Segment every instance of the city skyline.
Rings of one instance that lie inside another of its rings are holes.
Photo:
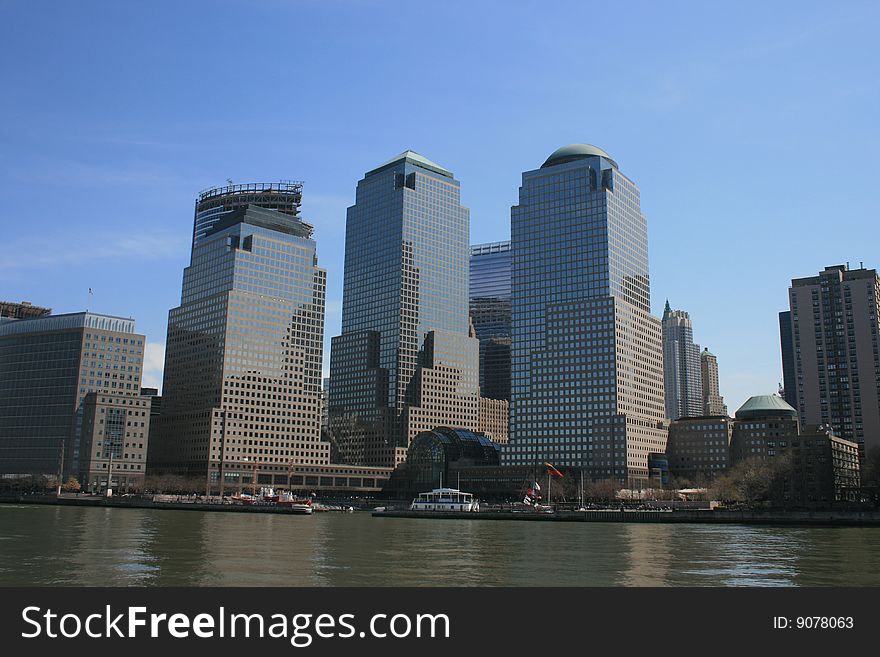
[[[168,21],[166,8],[138,18],[111,4],[84,10],[62,7],[48,15],[23,5],[5,13],[10,30],[2,66],[12,91],[0,108],[0,142],[9,156],[0,170],[0,187],[8,201],[9,244],[0,269],[5,298],[53,308],[56,313],[91,311],[135,318],[148,341],[143,385],[159,386],[167,309],[174,307],[188,253],[194,193],[226,181],[304,179],[303,217],[314,224],[319,257],[328,274],[325,374],[331,337],[340,331],[344,209],[353,202],[353,184],[372,163],[409,147],[452,168],[462,182],[462,204],[472,209],[471,244],[508,239],[510,206],[515,203],[518,176],[559,144],[580,141],[600,144],[619,159],[642,188],[650,229],[653,314],[667,296],[688,310],[721,365],[721,392],[733,409],[753,394],[774,391],[782,376],[777,319],[792,277],[808,276],[830,264],[862,261],[876,267],[877,236],[871,229],[877,134],[869,128],[878,93],[869,81],[877,60],[868,26],[876,24],[876,7],[800,5],[796,14],[779,7],[764,8],[758,25],[742,7],[654,8],[647,4],[588,42],[556,38],[574,20],[595,20],[596,9],[574,6],[543,8],[542,30],[530,30],[525,7],[468,8],[471,21],[418,19],[410,9],[351,6],[345,17],[319,6],[247,8],[231,3],[225,12],[206,12],[198,5],[178,8],[180,21]],[[248,74],[255,87],[274,85],[265,60],[296,64],[298,85],[279,90],[273,102],[254,104],[249,94],[233,94],[222,102],[192,92],[192,81],[215,70]],[[419,57],[399,57],[391,37],[406,25],[419,29],[425,47],[446,53],[455,94],[437,95]],[[830,144],[847,166],[852,191],[844,199],[823,194],[802,171],[816,156],[816,143]],[[195,22],[210,30],[237,23],[253,48],[194,45],[184,25]],[[828,216],[844,216],[848,229],[825,236],[819,250],[812,235]],[[291,20],[307,20],[314,28],[287,46],[283,26]],[[417,119],[395,108],[419,96],[432,100]],[[582,67],[602,49],[616,54],[606,66]],[[392,61],[400,65],[352,67],[360,52],[369,61]],[[46,194],[63,196],[63,212],[47,211]],[[686,252],[691,271],[712,274],[680,276],[681,255]],[[158,50],[147,36],[161,28],[166,38]],[[368,45],[357,34],[364,24],[374,29]],[[90,21],[98,10],[110,33]],[[508,101],[526,82],[533,92]]]

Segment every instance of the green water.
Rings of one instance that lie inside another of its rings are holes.
[[[801,586],[880,585],[880,528],[780,528],[747,526],[517,522],[372,518],[368,513],[341,514],[321,513],[310,516],[10,505],[0,505],[0,585],[176,586],[430,586],[513,585],[633,586],[734,585]]]

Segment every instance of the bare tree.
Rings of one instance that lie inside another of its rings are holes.
[[[604,502],[612,502],[616,500],[617,494],[620,488],[619,482],[610,478],[591,482],[585,484],[585,497],[591,501]]]

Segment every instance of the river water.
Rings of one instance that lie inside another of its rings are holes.
[[[880,528],[782,528],[730,525],[685,525],[405,519],[374,518],[368,513],[317,513],[311,516],[11,505],[0,505],[0,585],[173,586],[524,586],[559,585],[586,586],[822,586],[863,585],[880,586]]]

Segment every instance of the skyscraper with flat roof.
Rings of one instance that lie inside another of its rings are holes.
[[[783,331],[783,359],[794,354],[796,408],[801,425],[823,425],[831,427],[837,436],[862,444],[867,448],[880,444],[880,356],[878,350],[878,316],[880,312],[880,280],[875,269],[850,269],[848,265],[828,266],[816,276],[793,279],[789,290],[791,337],[787,345]],[[789,397],[788,383],[785,396]]]
[[[797,381],[791,311],[781,311],[779,315],[780,338],[783,373],[783,396],[787,403],[796,409],[798,405]]]
[[[406,151],[365,174],[357,186],[356,201],[347,214],[342,320],[342,333],[332,340],[329,422],[342,461],[367,465],[393,465],[403,460],[410,441],[417,433],[443,426],[476,430],[479,420],[478,343],[468,317],[469,212],[460,202],[460,185],[449,170],[412,151]]]
[[[683,417],[695,417],[703,414],[701,365],[699,345],[694,343],[692,322],[688,313],[682,310],[672,310],[667,299],[662,321],[664,381],[666,415],[671,421]]]
[[[510,400],[511,304],[511,254],[509,241],[502,241],[471,246],[470,269],[470,316],[480,343],[480,388],[482,397]]]
[[[329,464],[329,445],[320,438],[320,405],[326,272],[319,267],[311,227],[293,214],[249,204],[225,214],[194,243],[190,265],[184,270],[181,303],[169,313],[161,415],[156,418],[155,438],[151,438],[149,461],[151,471],[186,476],[213,492],[244,485],[285,485],[291,465],[312,466]]]
[[[648,480],[648,454],[665,452],[666,440],[661,332],[661,321],[650,313],[647,231],[636,185],[621,173],[616,162],[604,151],[588,144],[573,144],[556,150],[539,169],[523,173],[518,204],[511,209],[512,289],[512,378],[510,443],[503,453],[504,463],[526,465],[549,461],[557,466],[580,466],[593,478],[635,484]]]
[[[0,324],[0,475],[58,474],[64,447],[64,475],[76,476],[85,484],[89,467],[91,437],[83,433],[84,403],[89,392],[96,392],[106,399],[124,398],[125,404],[139,398],[145,339],[144,335],[135,333],[135,320],[86,312],[11,320]]]

